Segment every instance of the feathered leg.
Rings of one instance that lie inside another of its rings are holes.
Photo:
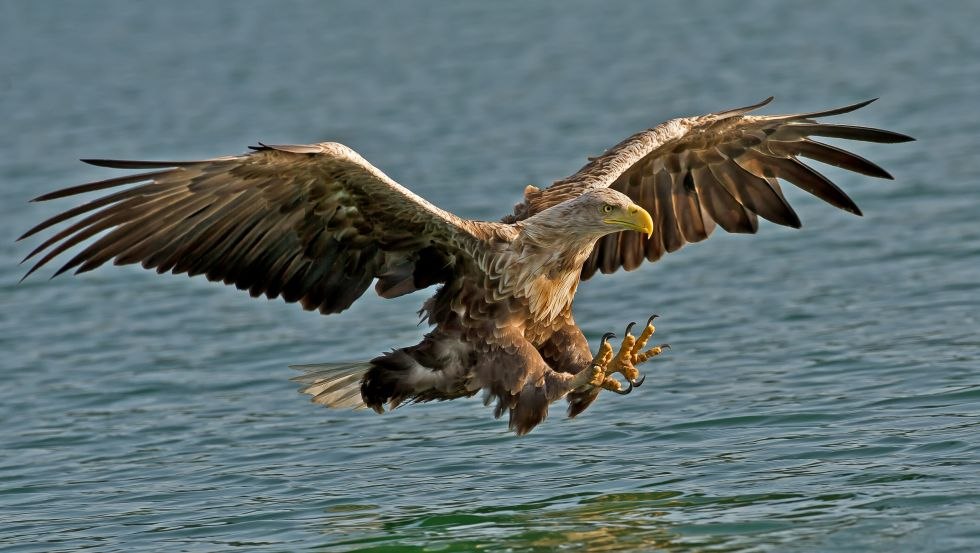
[[[569,315],[564,326],[555,331],[549,339],[539,347],[541,355],[555,371],[576,375],[578,385],[567,394],[568,408],[568,417],[574,417],[582,412],[593,403],[602,389],[620,392],[621,388],[620,383],[607,374],[607,368],[612,359],[613,350],[608,341],[612,334],[604,336],[599,348],[593,357],[587,340],[582,332]]]
[[[550,403],[573,394],[580,394],[602,384],[606,377],[604,369],[613,357],[613,349],[607,342],[593,359],[583,338],[584,350],[575,358],[578,364],[573,370],[555,370],[566,365],[553,364],[519,332],[498,329],[488,350],[481,353],[471,385],[487,390],[486,404],[496,400],[495,416],[500,418],[505,412],[509,414],[509,428],[519,435],[527,433],[546,418]],[[561,350],[557,343],[552,343],[551,353]]]

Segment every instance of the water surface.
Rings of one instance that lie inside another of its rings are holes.
[[[0,4],[0,79],[4,132],[0,133],[0,375],[0,544],[14,551],[220,551],[246,546],[283,551],[546,551],[557,550],[624,551],[974,551],[980,538],[980,337],[977,332],[980,287],[979,41],[977,4],[802,2],[712,3],[382,4],[7,2]],[[80,157],[192,158],[240,152],[255,142],[343,141],[414,191],[463,216],[494,219],[509,211],[525,185],[560,178],[626,135],[665,119],[751,103],[776,94],[770,112],[821,109],[881,95],[882,101],[839,120],[880,126],[917,136],[915,144],[853,146],[894,173],[893,183],[824,168],[864,209],[863,219],[839,212],[796,190],[788,194],[806,224],[800,232],[765,224],[757,236],[717,235],[639,271],[597,278],[582,285],[576,315],[590,338],[660,312],[659,336],[674,349],[648,366],[648,384],[629,397],[605,396],[578,420],[553,416],[526,438],[514,438],[477,399],[402,408],[385,416],[323,410],[297,394],[287,364],[367,358],[420,337],[414,314],[425,293],[386,302],[367,295],[347,313],[327,318],[199,280],[115,267],[49,281],[45,272],[20,284],[19,259],[39,241],[13,244],[14,236],[71,203],[27,204],[39,192],[112,174],[74,161]]]

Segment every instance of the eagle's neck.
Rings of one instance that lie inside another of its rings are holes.
[[[582,266],[591,252],[598,237],[581,237],[564,228],[553,227],[549,225],[528,225],[526,221],[519,225],[517,237],[511,244],[507,257],[507,267],[498,283],[499,292],[524,300],[528,307],[529,325],[549,325],[559,318],[568,314],[579,282]]]
[[[552,254],[558,258],[569,260],[584,252],[583,263],[600,236],[589,233],[582,233],[570,228],[568,224],[561,218],[553,217],[541,217],[535,216],[516,224],[518,231],[517,238],[514,243],[516,247],[529,251],[538,250]]]

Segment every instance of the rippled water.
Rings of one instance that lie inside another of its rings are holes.
[[[977,4],[801,2],[496,4],[64,3],[0,3],[0,76],[4,130],[0,135],[0,375],[0,545],[19,551],[259,549],[337,551],[475,550],[974,551],[980,542],[980,337],[976,328],[980,296],[980,117],[980,47]],[[73,161],[79,157],[190,158],[239,152],[254,142],[344,141],[398,180],[446,208],[471,217],[495,218],[508,211],[526,182],[542,183],[574,172],[585,159],[632,132],[668,118],[750,103],[774,93],[777,111],[820,109],[881,95],[879,103],[842,119],[913,134],[918,143],[854,147],[893,172],[894,183],[827,170],[866,211],[863,219],[838,212],[799,192],[790,195],[806,225],[801,232],[765,225],[759,236],[716,236],[639,271],[589,280],[577,296],[577,318],[592,339],[656,311],[662,315],[658,334],[675,348],[648,368],[650,384],[628,397],[603,397],[586,415],[571,421],[555,414],[529,436],[517,439],[476,400],[408,407],[384,416],[323,410],[297,394],[286,364],[368,358],[421,336],[413,315],[424,294],[388,301],[366,296],[346,314],[327,318],[194,279],[112,267],[77,278],[19,280],[18,261],[36,242],[13,244],[14,236],[69,203],[26,204],[37,193],[109,174]]]

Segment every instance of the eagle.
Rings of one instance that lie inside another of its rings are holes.
[[[111,260],[118,265],[137,263],[161,273],[201,275],[259,296],[278,297],[324,314],[344,312],[372,285],[379,296],[390,299],[437,285],[418,313],[431,328],[418,344],[394,349],[365,362],[304,365],[297,379],[315,403],[330,407],[369,407],[380,413],[407,403],[470,397],[482,390],[497,419],[507,412],[510,430],[524,435],[545,419],[550,404],[564,397],[571,418],[583,412],[605,390],[625,395],[644,382],[637,367],[665,350],[667,344],[646,348],[654,329],[652,316],[638,336],[631,322],[615,352],[607,332],[594,353],[573,316],[573,301],[579,282],[596,274],[632,269],[711,235],[717,226],[730,233],[756,233],[759,218],[798,229],[802,222],[784,197],[779,181],[788,182],[842,210],[861,216],[858,206],[833,182],[799,160],[803,157],[873,177],[893,178],[877,164],[813,137],[884,143],[908,142],[912,137],[886,130],[818,121],[864,107],[873,100],[824,111],[783,115],[749,115],[771,101],[771,97],[755,105],[698,116],[673,119],[633,135],[589,161],[575,173],[543,189],[528,185],[514,211],[497,222],[465,219],[440,208],[395,182],[349,147],[332,142],[304,145],[257,145],[245,154],[194,161],[81,160],[95,166],[142,171],[47,193],[32,201],[45,201],[98,191],[112,191],[47,219],[26,232],[20,240],[65,223],[23,259],[36,259],[24,278],[70,248],[89,241],[55,273],[90,271]]]

